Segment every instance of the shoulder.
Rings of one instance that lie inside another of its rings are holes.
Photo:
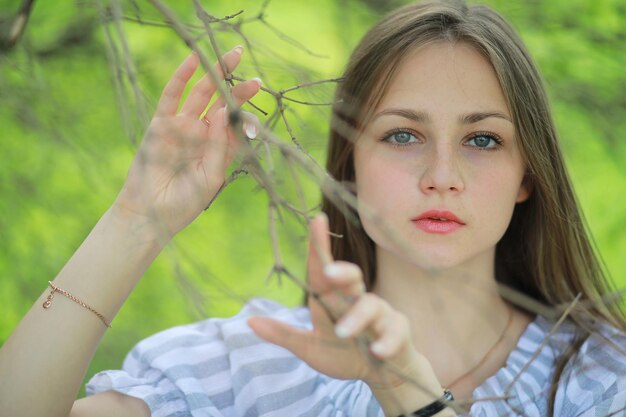
[[[597,323],[585,338],[580,348],[567,363],[560,379],[555,405],[555,411],[560,410],[559,415],[580,417],[585,416],[603,416],[607,415],[626,416],[626,333],[606,323]]]
[[[556,361],[560,353],[570,345],[574,335],[573,327],[566,323],[559,325],[543,316],[539,315],[534,320],[530,322],[519,338],[515,349],[511,351],[504,366],[475,389],[472,395],[473,402],[468,415],[481,417],[488,416],[517,415],[522,414],[529,417],[542,417],[547,415],[549,388]]]
[[[585,332],[569,320],[559,324],[554,320],[538,315],[521,336],[515,349],[508,357],[506,365],[474,391],[470,415],[475,416],[520,415],[523,409],[523,415],[537,417],[548,415],[549,400],[552,395],[553,378],[566,353],[579,336],[584,339],[577,352],[568,359],[559,379],[554,402],[554,417],[601,417],[612,415],[626,417],[626,335],[618,329],[605,324],[598,324],[595,330],[585,337]]]

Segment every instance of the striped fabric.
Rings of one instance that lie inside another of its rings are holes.
[[[238,315],[225,319],[211,319],[166,330],[139,342],[127,356],[122,369],[97,373],[87,384],[87,396],[112,389],[142,399],[148,404],[153,417],[224,417],[228,416],[301,417],[384,417],[382,410],[366,384],[357,380],[337,380],[316,372],[283,348],[264,342],[255,336],[246,324],[246,318],[252,315],[268,315],[296,326],[311,328],[310,317],[307,308],[289,309],[269,300],[256,299],[248,303]],[[574,326],[563,325],[541,346],[553,324],[539,316],[524,332],[517,347],[510,355],[505,366],[473,392],[474,401],[468,415],[480,417],[519,416],[535,417],[546,416],[550,382],[555,358],[574,337]],[[584,343],[580,355],[567,365],[557,392],[554,415],[561,417],[603,417],[611,415],[626,417],[626,354],[620,354],[599,336],[592,336]],[[603,326],[601,332],[626,353],[626,336],[611,327]],[[492,399],[506,396],[508,401]]]

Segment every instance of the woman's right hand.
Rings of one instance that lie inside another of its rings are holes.
[[[188,225],[207,207],[225,181],[225,172],[235,155],[240,140],[228,125],[228,115],[223,97],[218,98],[201,119],[202,114],[217,89],[209,74],[202,77],[193,87],[179,110],[179,104],[184,88],[198,66],[199,58],[192,53],[179,67],[164,89],[154,116],[139,147],[130,169],[125,183],[113,206],[113,212],[123,217],[137,217],[153,225],[157,231],[171,237]],[[260,81],[256,79],[243,82],[232,88],[233,99],[238,106],[254,96],[260,90]],[[223,55],[223,60],[230,73],[239,65],[243,48],[237,47]],[[221,67],[216,64],[216,71],[223,77]]]

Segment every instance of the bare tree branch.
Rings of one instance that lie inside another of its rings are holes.
[[[7,30],[0,31],[0,51],[7,51],[13,48],[17,43],[23,34],[27,25],[30,16],[35,2],[35,0],[24,0],[21,5],[18,11],[13,19],[12,23],[7,26]]]

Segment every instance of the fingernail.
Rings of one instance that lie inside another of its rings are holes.
[[[244,51],[244,47],[242,45],[238,45],[233,48],[233,51],[239,54],[240,55],[242,55]]]
[[[335,326],[335,333],[337,337],[342,338],[347,338],[351,336],[352,330],[351,326],[351,322],[350,320],[346,320],[346,321],[342,323]]]
[[[375,342],[370,345],[370,350],[375,354],[380,355],[384,353],[384,344],[379,341]]]
[[[252,81],[256,81],[259,85],[260,87],[263,84],[261,79],[259,77],[256,77],[251,79]]]
[[[228,110],[227,106],[224,106],[222,110],[223,120],[224,127],[229,125],[229,117]]]
[[[244,122],[243,126],[246,136],[250,139],[255,139],[257,135],[257,129],[255,124],[247,122]]]
[[[330,264],[325,265],[323,270],[325,275],[330,278],[337,278],[341,276],[342,272],[342,267],[335,263],[328,263]]]

